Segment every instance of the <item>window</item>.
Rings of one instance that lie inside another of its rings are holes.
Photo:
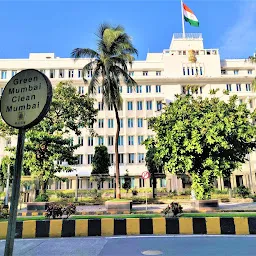
[[[165,178],[161,178],[160,181],[160,187],[166,187],[166,179]]]
[[[88,158],[87,161],[88,159],[88,164],[92,164],[93,156],[92,154],[88,154]]]
[[[113,165],[114,163],[114,154],[109,154],[110,164]]]
[[[194,75],[194,68],[192,66],[191,70],[191,74]]]
[[[68,76],[69,78],[73,78],[74,76],[74,70],[69,70],[68,72]]]
[[[140,135],[139,137],[138,135],[138,145],[142,145],[143,140],[144,142],[144,137]]]
[[[88,146],[93,146],[93,137],[88,137]]]
[[[12,70],[12,77],[16,75],[17,74],[17,70]]]
[[[0,91],[0,96],[2,96],[4,89],[5,88],[1,88]]]
[[[134,71],[130,71],[129,74],[129,76],[134,76]]]
[[[98,93],[100,94],[102,90],[101,91],[101,86],[98,86]]]
[[[199,86],[200,92],[201,95],[202,93],[202,89],[204,88],[200,87]]]
[[[128,128],[133,128],[133,118],[128,118]]]
[[[83,163],[83,155],[81,154],[79,155],[77,155],[78,163],[78,165],[82,165]]]
[[[68,180],[67,182],[66,180],[66,189],[72,189],[72,180]]]
[[[123,164],[124,162],[124,154],[118,154],[119,162],[119,164]]]
[[[186,51],[183,51],[183,55],[186,55]]]
[[[61,187],[62,181],[56,181],[55,185],[56,183],[56,189],[61,189]]]
[[[199,74],[198,69],[198,67],[196,67],[196,75],[198,75]]]
[[[200,67],[200,75],[203,75],[203,69],[204,68]]]
[[[138,126],[139,128],[143,127],[143,119],[142,118],[138,118]]]
[[[90,179],[87,180],[87,185],[89,189],[92,189],[93,187],[93,182],[90,181]]]
[[[78,78],[81,78],[82,76],[82,70],[80,68],[78,71]]]
[[[156,85],[156,93],[160,93],[161,91],[161,85]]]
[[[128,103],[127,101],[128,106],[128,110],[133,110],[133,102],[129,101]]]
[[[156,71],[156,76],[161,76],[161,71]]]
[[[186,70],[184,66],[183,68],[183,74],[185,77],[186,74]]]
[[[82,179],[80,177],[78,180],[78,185],[77,183],[78,189],[82,189]]]
[[[138,153],[138,163],[143,163],[144,161],[144,153]]]
[[[151,93],[151,85],[146,85],[146,93]]]
[[[118,144],[119,146],[123,146],[124,145],[124,141],[123,136],[119,136],[118,140]]]
[[[243,104],[243,100],[241,99],[239,99],[239,103],[240,105]]]
[[[99,111],[103,111],[104,109],[104,103],[102,102],[98,102],[98,109]]]
[[[98,139],[98,145],[104,145],[104,137],[103,136],[99,136]]]
[[[59,78],[64,78],[64,69],[60,69],[59,72]]]
[[[148,76],[148,71],[143,71],[143,76]]]
[[[134,136],[128,136],[128,145],[134,145]]]
[[[236,84],[236,87],[237,91],[241,91],[241,84]]]
[[[84,141],[82,136],[79,136],[78,139],[78,144],[81,146],[83,146],[83,141]]]
[[[249,100],[249,104],[250,108],[253,108],[253,104],[252,100]]]
[[[114,136],[108,136],[108,146],[113,146],[114,142]]]
[[[113,128],[114,126],[114,119],[108,119],[108,128]]]
[[[133,90],[132,86],[127,86],[127,93],[132,93],[132,88]]]
[[[112,104],[108,106],[108,110],[111,111],[113,111],[113,105]]]
[[[248,70],[248,74],[252,74],[252,70]]]
[[[190,70],[191,69],[187,68],[187,75],[190,75]]]
[[[246,84],[246,91],[251,91],[251,84]]]
[[[138,101],[137,104],[137,110],[142,110],[142,101]]]
[[[50,69],[50,78],[55,78],[55,70],[54,69]]]
[[[137,85],[136,88],[136,92],[138,93],[142,93],[142,86],[141,85]]]
[[[224,75],[226,74],[226,70],[221,70],[221,74]]]
[[[130,163],[134,163],[134,153],[129,153],[128,156],[128,162]]]
[[[71,136],[69,145],[72,146],[74,145],[74,138],[72,137]]]
[[[10,147],[11,145],[11,138],[6,138],[6,147]]]
[[[157,101],[156,106],[157,104],[157,111],[161,110],[162,108],[162,102],[161,101]]]
[[[139,187],[144,187],[145,185],[145,180],[143,178],[139,178]]]
[[[123,128],[123,119],[121,117],[120,122],[120,128]]]
[[[113,179],[109,179],[108,187],[109,189],[113,189],[115,184],[115,180]]]
[[[104,119],[98,119],[98,128],[104,128]]]
[[[7,71],[1,71],[1,79],[6,79],[7,77]]]
[[[226,86],[226,90],[231,91],[232,91],[232,87],[231,84],[227,84]]]
[[[122,93],[122,86],[119,86],[119,92]]]
[[[88,78],[92,77],[93,73],[93,71],[92,70],[88,70],[87,72],[87,76]]]
[[[238,70],[234,70],[234,75],[238,75],[239,71]]]
[[[45,70],[44,69],[40,69],[39,71],[44,74],[45,74]]]
[[[152,110],[152,101],[146,101],[146,109],[148,110]]]
[[[84,94],[84,86],[79,86],[78,89],[78,93],[82,95]]]

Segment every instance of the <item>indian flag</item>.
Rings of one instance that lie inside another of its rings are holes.
[[[183,2],[183,9],[184,17],[185,21],[190,23],[191,26],[199,27],[199,22],[197,18],[194,14],[192,10],[186,5]]]

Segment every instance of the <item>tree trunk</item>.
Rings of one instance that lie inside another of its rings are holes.
[[[43,181],[42,187],[42,191],[45,195],[46,192],[48,180],[47,181]]]
[[[153,171],[152,176],[152,195],[154,199],[156,196],[156,179]]]
[[[120,130],[120,120],[117,106],[115,105],[117,104],[113,104],[114,106],[115,113],[116,117],[117,127],[115,141],[115,158],[116,176],[116,186],[115,190],[116,198],[119,199],[121,198],[120,187],[120,179],[119,162],[118,146],[118,142]]]

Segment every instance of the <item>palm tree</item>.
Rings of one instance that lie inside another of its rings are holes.
[[[120,92],[120,86],[122,82],[128,86],[135,86],[136,82],[131,78],[128,72],[127,63],[131,66],[134,59],[133,55],[138,53],[132,44],[131,39],[121,26],[113,27],[106,24],[101,24],[97,36],[98,37],[97,44],[97,50],[86,48],[76,48],[72,51],[71,56],[76,59],[84,57],[90,58],[90,62],[83,67],[82,74],[84,82],[89,84],[88,89],[89,94],[95,94],[97,86],[102,86],[102,92],[103,100],[106,105],[114,108],[117,126],[115,141],[116,190],[116,198],[121,198],[120,189],[119,155],[118,154],[118,142],[120,130],[120,120],[118,111],[122,105],[122,100]],[[87,72],[92,72],[92,76],[89,82],[86,77]]]

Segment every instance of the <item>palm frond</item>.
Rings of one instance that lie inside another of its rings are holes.
[[[96,87],[100,84],[98,78],[99,80],[99,78],[101,71],[101,64],[102,63],[98,62],[94,70],[93,71],[92,77],[89,83],[88,89],[88,93],[90,94],[94,94],[96,91]]]
[[[98,31],[96,35],[100,40],[102,40],[104,35],[105,30],[111,28],[111,27],[108,23],[104,23],[100,25]]]
[[[120,76],[124,79],[124,83],[129,86],[136,86],[137,84],[135,80],[126,72],[121,68],[119,66],[115,66],[115,68],[114,66],[112,72],[116,74],[115,75],[120,77]]]
[[[100,57],[98,53],[92,49],[86,48],[76,48],[72,51],[71,56],[71,57],[76,59],[84,57],[91,58],[91,59],[98,58]]]

